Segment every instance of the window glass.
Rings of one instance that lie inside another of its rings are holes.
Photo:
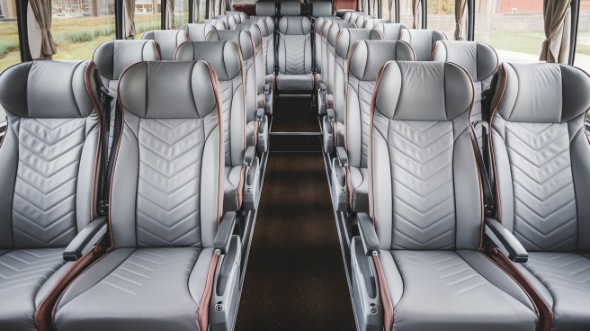
[[[21,61],[20,55],[16,8],[16,0],[0,0],[0,72],[1,72],[8,67]],[[4,114],[1,108],[0,111],[0,122],[3,121]]]
[[[580,0],[580,13],[578,23],[578,32],[575,57],[574,64],[579,67],[590,73],[590,0]]]
[[[205,0],[196,0],[195,7],[196,8],[198,8],[198,15],[195,15],[194,18],[196,22],[200,22],[206,19],[206,11],[207,1]]]
[[[136,32],[135,39],[141,39],[144,32],[153,30],[157,30],[161,29],[161,0],[135,0],[135,14],[134,19]]]
[[[176,29],[180,27],[182,25],[188,23],[189,10],[188,1],[189,0],[173,0],[174,6],[174,12],[173,19],[172,28]]]
[[[412,6],[412,0],[399,0],[400,6],[400,23],[405,25],[409,27],[407,28],[412,28],[413,21]]]
[[[428,0],[427,5],[427,28],[429,29],[441,31],[445,33],[448,39],[454,39],[455,23],[455,0]]]
[[[389,0],[381,0],[381,18],[386,19],[391,19],[390,15]],[[393,0],[392,5],[393,7],[395,2]]]
[[[53,57],[54,60],[82,60],[91,59],[95,48],[104,42],[115,39],[115,0],[52,0],[52,26],[51,30],[57,47],[57,52]]]
[[[496,49],[500,61],[523,62],[538,61],[541,51],[542,44],[545,38],[543,16],[543,0],[481,0],[475,2],[475,40],[487,43]]]

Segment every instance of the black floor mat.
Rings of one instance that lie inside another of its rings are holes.
[[[272,132],[319,132],[318,115],[311,105],[311,97],[295,97],[281,96],[276,102],[274,107]]]
[[[316,152],[296,153],[286,153],[272,152],[269,157],[263,190],[243,288],[236,326],[236,331],[311,330],[356,330],[350,297],[340,251],[340,246],[330,198],[322,155]]]

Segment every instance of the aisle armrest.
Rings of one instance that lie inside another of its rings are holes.
[[[108,231],[108,224],[106,216],[102,216],[95,219],[79,232],[66,248],[64,251],[63,256],[64,260],[69,261],[76,261],[86,254],[94,247],[102,242],[107,237]]]
[[[486,236],[490,239],[491,243],[504,255],[508,257],[512,261],[518,263],[526,263],[528,260],[528,253],[512,232],[511,232],[495,219],[491,218],[485,218],[485,227],[484,231]]]
[[[236,212],[226,212],[223,217],[219,225],[213,244],[213,248],[215,252],[221,254],[221,255],[226,254],[229,248],[230,242],[232,236],[236,221]]]
[[[377,235],[375,229],[369,216],[367,213],[358,213],[357,218],[360,236],[363,248],[365,255],[370,256],[374,254],[378,254],[379,250],[379,243]]]

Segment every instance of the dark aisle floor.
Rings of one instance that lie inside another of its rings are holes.
[[[356,330],[349,292],[341,257],[339,240],[333,214],[322,155],[316,152],[298,153],[286,153],[272,152],[269,157],[254,235],[249,257],[236,326],[236,331],[313,330]]]
[[[276,100],[274,108],[272,132],[319,132],[320,128],[318,122],[317,111],[311,107],[311,97],[291,97],[283,96]]]

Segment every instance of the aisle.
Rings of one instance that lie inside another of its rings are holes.
[[[340,245],[333,215],[322,154],[315,152],[272,152],[269,156],[267,171],[245,278],[236,326],[236,331],[313,330],[356,330],[350,298],[340,251]]]

